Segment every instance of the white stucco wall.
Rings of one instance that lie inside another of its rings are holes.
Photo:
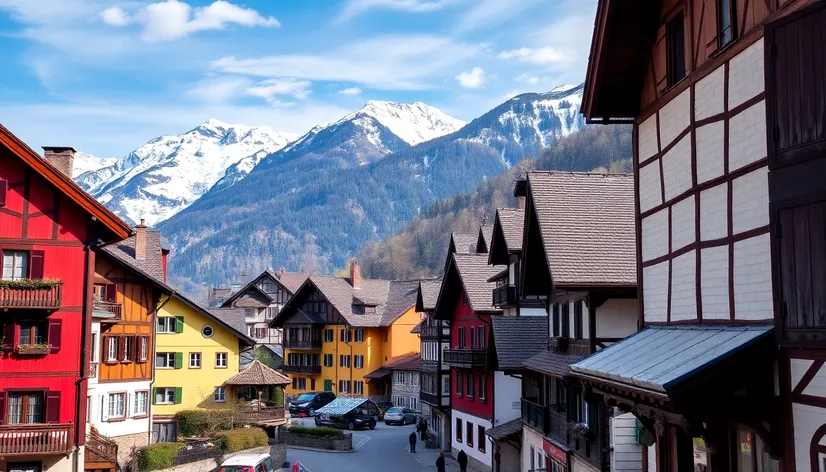
[[[494,427],[514,419],[521,417],[521,380],[513,377],[507,376],[503,373],[498,371],[494,373]]]
[[[520,316],[542,316],[547,317],[548,315],[544,308],[530,308],[520,307]]]
[[[637,325],[639,314],[639,299],[609,299],[596,309],[596,337],[601,338],[620,338],[628,336],[637,331]]]
[[[485,434],[486,446],[484,454],[478,448],[478,426],[480,425],[487,429],[492,427],[491,422],[466,413],[455,410],[451,410],[451,417],[452,432],[451,443],[452,449],[462,450],[469,456],[489,466],[492,466],[492,452],[493,446]],[[473,432],[474,436],[473,447],[468,447],[466,439],[467,427],[468,422],[473,423]],[[461,420],[462,434],[462,442],[456,441],[456,432],[455,427],[457,418]]]
[[[522,432],[521,461],[521,472],[531,472],[531,446],[534,450],[534,463],[537,468],[541,465],[537,461],[536,452],[540,453],[543,457],[544,455],[543,437],[532,429],[523,425]]]
[[[150,428],[150,411],[152,400],[150,381],[141,381],[139,382],[114,382],[98,383],[94,389],[89,391],[91,398],[90,424],[95,426],[99,432],[106,436],[113,437],[144,433],[148,435]],[[127,392],[126,408],[127,418],[121,421],[103,421],[103,412],[110,392]],[[149,391],[147,402],[147,416],[143,418],[133,418],[135,391],[145,390]]]

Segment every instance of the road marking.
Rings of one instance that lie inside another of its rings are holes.
[[[367,443],[371,438],[370,436],[357,434],[353,434],[354,438],[357,437],[361,437],[365,438],[364,440],[357,444],[353,445],[353,448],[356,450],[360,449],[363,445]]]

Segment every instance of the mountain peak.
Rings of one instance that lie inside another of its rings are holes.
[[[452,117],[434,107],[417,101],[411,104],[376,100],[369,100],[363,108],[343,118],[340,122],[352,120],[360,116],[370,116],[410,145],[415,145],[456,131],[467,123]]]
[[[550,92],[555,93],[560,92],[564,92],[568,91],[577,87],[576,85],[564,84],[556,87],[551,90]]]

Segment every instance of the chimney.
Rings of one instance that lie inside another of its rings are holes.
[[[135,258],[139,260],[143,260],[146,258],[147,244],[147,227],[145,224],[145,220],[141,218],[139,225],[135,226]]]
[[[352,260],[350,264],[350,277],[351,285],[355,288],[359,288],[360,276],[360,269],[356,260]]]
[[[279,278],[283,277],[283,276],[285,272],[285,267],[281,265],[280,270]]]
[[[526,201],[526,197],[524,196],[519,196],[521,197],[517,197],[517,205],[518,209],[522,209],[523,210],[525,209]]]
[[[44,159],[71,179],[73,176],[73,162],[76,151],[73,147],[64,147],[44,146]]]

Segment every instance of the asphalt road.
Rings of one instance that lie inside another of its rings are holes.
[[[417,441],[417,453],[411,454],[408,450],[408,438],[411,432],[415,431],[415,425],[399,426],[388,426],[380,422],[375,430],[353,431],[353,445],[356,451],[351,453],[333,453],[291,449],[287,449],[287,458],[293,465],[297,459],[310,472],[413,472],[436,471],[435,462],[438,456],[438,451],[425,449],[422,441]],[[458,471],[458,465],[446,454],[448,472]],[[307,426],[313,425],[312,419],[303,420]]]

